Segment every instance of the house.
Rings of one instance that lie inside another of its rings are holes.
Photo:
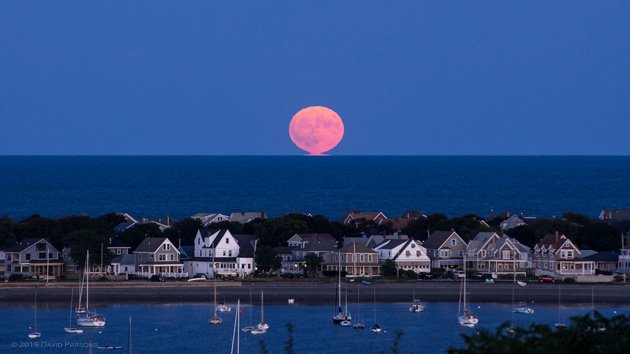
[[[281,273],[289,273],[295,275],[302,275],[304,271],[304,264],[303,260],[299,260],[295,259],[291,247],[285,246],[281,246],[273,248],[277,256],[281,258]]]
[[[124,274],[133,274],[137,273],[136,266],[137,258],[135,254],[120,254],[113,259],[109,265],[107,270],[109,274],[119,275]]]
[[[172,242],[168,238],[162,237],[146,237],[134,251],[136,258],[136,270],[139,275],[147,278],[153,275],[163,275],[167,277],[186,277],[187,275],[183,270],[183,265],[179,258],[180,253]]]
[[[341,267],[341,271],[346,273],[346,276],[352,277],[361,276],[376,276],[380,275],[380,266],[377,252],[363,245],[355,243],[351,243],[344,246],[340,249],[331,253],[331,256],[326,264],[325,263],[324,269],[328,271],[337,271],[339,268],[339,264]]]
[[[128,254],[130,253],[131,247],[117,237],[109,237],[109,242],[107,246],[108,251],[115,255],[119,255]]]
[[[406,228],[410,221],[420,219],[426,219],[427,217],[426,215],[418,211],[410,210],[403,213],[402,216],[389,219],[389,223],[391,224],[391,229],[395,231],[400,232],[405,228]]]
[[[388,219],[383,212],[360,212],[356,210],[351,210],[341,218],[341,222],[346,225],[353,225],[357,226],[361,223],[372,222],[379,225],[388,221]]]
[[[58,277],[64,275],[64,263],[62,259],[61,254],[47,239],[41,238],[26,238],[21,241],[15,243],[5,251],[6,256],[5,263],[5,278],[7,279],[12,275],[21,275],[25,277]]]
[[[368,239],[366,246],[373,249],[387,240],[401,240],[405,241],[409,240],[409,239],[408,235],[399,234],[395,233],[397,234],[385,235],[371,235]]]
[[[222,229],[213,233],[208,233],[204,236],[199,229],[194,240],[194,249],[192,257],[185,261],[186,267],[193,274],[205,274],[210,278],[234,276],[242,278],[251,274],[255,271],[255,265],[254,258],[257,240],[255,235],[234,235],[227,229]]]
[[[294,234],[287,242],[287,244],[290,249],[292,254],[289,263],[283,263],[283,268],[290,266],[295,268],[294,264],[305,265],[305,256],[312,253],[322,258],[323,262],[316,271],[319,272],[324,269],[325,264],[331,262],[333,252],[337,251],[338,242],[332,235],[325,233],[315,233],[311,234]]]
[[[249,223],[250,222],[256,219],[267,219],[267,215],[264,211],[256,212],[249,212],[241,211],[239,212],[232,212],[229,217],[228,220],[231,222],[237,222],[243,224]]]
[[[535,245],[532,260],[532,267],[536,275],[555,275],[561,277],[570,277],[580,275],[593,275],[595,272],[595,266],[594,262],[581,258],[581,251],[567,237],[556,232],[556,233],[547,235]]]
[[[131,228],[137,224],[137,222],[125,221],[115,226],[113,230],[114,234],[120,234]]]
[[[592,255],[584,256],[584,259],[590,261],[594,262],[595,270],[595,274],[602,274],[611,275],[617,270],[620,253],[617,249],[613,251],[608,251],[598,252]]]
[[[500,229],[504,231],[518,227],[526,224],[520,217],[516,215],[513,215],[508,218],[500,223]]]
[[[6,266],[5,264],[6,260],[6,252],[4,251],[0,251],[0,278],[4,279],[4,277]]]
[[[626,235],[622,235],[622,244],[619,255],[618,259],[617,272],[625,274],[630,274],[630,232]]]
[[[389,239],[391,240],[386,240],[375,248],[374,249],[379,254],[379,261],[382,261],[390,259],[394,261],[397,269],[405,271],[410,270],[417,273],[426,272],[430,272],[431,268],[431,261],[427,254],[427,249],[418,241],[411,239],[404,240],[402,239]]]
[[[218,213],[198,213],[190,217],[193,219],[195,219],[200,221],[203,227],[207,227],[209,225],[226,221],[229,221],[229,216]]]
[[[468,243],[466,251],[466,260],[468,269],[473,269],[479,272],[486,272],[498,275],[520,275],[525,276],[529,266],[530,248],[522,244],[517,240],[506,235],[500,236],[493,232],[480,232]]]
[[[465,241],[453,230],[449,231],[436,231],[432,232],[424,243],[428,255],[431,260],[431,267],[447,269],[459,268],[463,266],[463,258],[467,245]]]
[[[168,215],[164,218],[151,218],[143,217],[136,223],[139,224],[153,224],[157,225],[162,232],[172,227],[172,221]]]
[[[344,236],[343,239],[343,245],[345,245],[353,243],[361,244],[362,245],[367,246],[369,238],[364,234],[361,234],[361,236]]]
[[[611,210],[605,208],[600,212],[599,219],[605,221],[609,222],[613,222],[630,221],[630,210],[622,210],[615,207]]]

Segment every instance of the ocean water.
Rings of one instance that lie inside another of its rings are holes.
[[[349,305],[354,318],[361,317],[368,328],[376,321],[384,330],[379,334],[372,333],[369,329],[359,330],[332,325],[332,306],[265,306],[265,319],[271,328],[266,335],[254,335],[241,332],[241,353],[261,353],[260,344],[261,339],[269,353],[283,353],[288,336],[286,324],[291,323],[293,327],[294,349],[296,353],[389,353],[397,330],[403,331],[399,347],[401,353],[442,353],[452,346],[462,346],[461,334],[471,334],[478,328],[493,329],[505,322],[512,322],[515,326],[526,327],[533,322],[551,325],[559,321],[567,323],[570,317],[584,315],[593,309],[589,304],[582,306],[534,306],[535,311],[533,315],[512,314],[510,304],[484,304],[474,307],[480,319],[480,325],[475,329],[459,327],[456,319],[457,303],[427,303],[425,312],[415,314],[409,312],[407,303],[384,304],[367,302],[360,305]],[[0,353],[88,353],[86,346],[93,340],[94,345],[120,345],[126,348],[128,340],[128,318],[132,317],[132,339],[135,353],[229,353],[236,309],[223,317],[223,325],[211,326],[207,321],[212,309],[210,304],[173,304],[169,305],[115,305],[97,309],[108,317],[107,325],[102,329],[86,329],[82,335],[67,335],[62,328],[68,324],[69,308],[43,307],[38,310],[38,330],[43,334],[39,340],[27,340],[27,334],[34,321],[34,310],[27,307],[0,307],[0,318],[11,318],[11,326],[4,326],[0,346]],[[598,306],[597,310],[608,317],[618,314],[629,314],[629,306]],[[251,308],[254,324],[258,323],[260,308],[244,305],[241,321],[241,328],[249,324],[249,313]]]
[[[571,210],[596,217],[603,206],[630,208],[630,157],[442,157],[396,156],[363,157],[353,156],[226,156],[186,157],[158,156],[136,157],[35,157],[1,156],[0,161],[0,214],[20,219],[35,213],[49,217],[77,214],[99,215],[109,212],[128,212],[135,216],[170,216],[177,219],[199,212],[265,211],[271,216],[278,216],[293,211],[320,214],[333,219],[339,218],[347,209],[380,210],[391,217],[410,209],[453,216],[473,213],[487,217],[491,208],[498,212],[506,210],[527,215],[549,217]]]

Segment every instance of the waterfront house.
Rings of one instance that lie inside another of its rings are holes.
[[[546,236],[535,245],[532,258],[532,267],[536,275],[554,275],[562,278],[567,277],[573,277],[579,275],[593,275],[595,272],[595,266],[594,262],[582,258],[581,253],[577,246],[564,235],[562,235],[558,232]]]
[[[190,218],[194,219],[199,220],[204,228],[212,224],[217,223],[228,221],[229,221],[229,216],[218,213],[197,213]]]
[[[199,273],[204,274],[210,278],[235,276],[241,278],[252,274],[255,270],[255,265],[254,258],[257,240],[255,235],[234,235],[227,229],[222,229],[212,233],[202,234],[199,229],[194,240],[194,249],[193,256],[185,261],[186,267],[193,274]]]
[[[108,267],[108,273],[114,275],[129,274],[133,274],[137,273],[136,268],[136,254],[120,254],[113,259]]]
[[[6,264],[5,265],[6,259],[6,252],[2,250],[0,250],[0,278],[3,279],[5,278],[5,274]]]
[[[630,274],[630,233],[625,235],[621,234],[621,239],[622,243],[618,259],[617,272],[626,274]]]
[[[612,223],[624,221],[630,221],[630,210],[621,210],[616,207],[612,209],[605,208],[600,212],[599,219],[608,222]]]
[[[172,242],[168,238],[162,237],[146,237],[134,251],[136,258],[136,270],[139,275],[147,278],[153,275],[163,275],[167,277],[186,277],[187,275],[183,270],[183,265],[179,258],[180,253]]]
[[[594,254],[588,256],[582,257],[586,260],[594,262],[595,270],[595,274],[611,275],[617,270],[620,254],[620,250],[615,250],[611,251],[606,251],[598,252]]]
[[[341,271],[346,273],[346,276],[352,277],[361,276],[376,276],[380,275],[381,266],[380,266],[377,252],[363,245],[355,243],[351,243],[344,246],[339,250],[331,252],[330,257],[324,267],[325,270],[330,271],[337,271],[340,263],[341,267]]]
[[[467,268],[473,270],[490,273],[497,275],[521,275],[525,276],[529,266],[530,248],[522,244],[517,240],[506,235],[500,236],[493,232],[479,232],[474,239],[469,242],[466,250]]]
[[[323,261],[319,269],[315,270],[317,273],[322,271],[327,263],[331,262],[333,252],[337,251],[338,242],[333,236],[327,233],[314,233],[310,234],[294,234],[287,242],[288,247],[290,248],[292,253],[291,265],[293,268],[295,264],[305,265],[305,256],[312,253],[322,258]]]
[[[500,226],[501,230],[505,231],[511,229],[521,226],[526,225],[526,224],[520,217],[516,215],[513,215],[508,218],[500,223]]]
[[[350,210],[341,218],[341,222],[346,225],[355,225],[355,227],[363,223],[374,223],[378,225],[388,221],[388,219],[383,212],[373,211],[369,212],[361,212],[357,210]]]
[[[273,249],[276,254],[281,260],[281,273],[296,275],[302,275],[304,271],[304,267],[303,260],[299,261],[295,259],[291,248],[287,246],[280,246]]]
[[[21,241],[15,243],[6,250],[5,269],[5,278],[7,279],[12,275],[21,275],[25,277],[58,277],[64,274],[64,263],[62,259],[61,254],[47,239],[41,238],[26,238]]]
[[[431,267],[436,268],[451,269],[463,267],[463,257],[466,250],[467,244],[454,230],[449,231],[435,231],[431,233],[423,245],[427,249],[427,253],[431,261]]]
[[[378,252],[379,260],[381,263],[386,260],[393,260],[397,269],[405,271],[410,270],[417,273],[426,272],[430,272],[431,268],[431,261],[427,254],[426,248],[418,241],[411,239],[404,240],[402,239],[389,239],[384,241],[373,249]]]
[[[267,215],[264,211],[256,212],[249,212],[241,211],[239,212],[232,212],[230,215],[228,220],[231,222],[235,222],[239,223],[244,224],[248,223],[256,219],[267,219]]]

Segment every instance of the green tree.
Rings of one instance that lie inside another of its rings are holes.
[[[286,244],[286,241],[296,233],[308,233],[310,230],[305,222],[298,220],[293,220],[289,218],[277,218],[273,219],[263,219],[265,220],[258,219],[251,222],[256,235],[259,237],[259,245],[266,245],[271,247],[275,247]]]
[[[397,269],[394,261],[390,259],[386,259],[382,266],[382,271],[383,275],[387,277],[387,276],[391,277],[392,276],[397,276]]]
[[[515,228],[510,229],[506,231],[506,234],[522,243],[522,244],[533,248],[539,240],[536,235],[535,231],[528,225],[522,225]]]
[[[64,243],[70,247],[70,255],[80,268],[81,269],[85,266],[86,258],[86,253],[89,249],[90,255],[90,265],[102,264],[105,266],[110,264],[113,256],[107,249],[108,238],[107,234],[100,234],[92,230],[86,229],[82,230],[74,231],[64,237]],[[102,250],[103,259],[101,260],[101,248]]]
[[[15,230],[16,224],[13,220],[5,216],[0,218],[0,247],[7,247],[16,242]]]
[[[323,262],[323,258],[314,253],[308,253],[304,258],[305,262],[307,277],[310,272],[312,277],[317,277],[318,271],[318,269]]]
[[[589,248],[599,252],[619,249],[621,246],[621,235],[619,231],[612,226],[602,222],[597,222],[586,225],[580,228],[575,237],[574,242],[581,248],[587,249]]]
[[[592,316],[588,315],[572,318],[568,328],[560,330],[553,330],[549,326],[533,324],[528,328],[517,328],[513,331],[508,331],[509,323],[504,323],[493,332],[486,330],[481,330],[469,335],[463,335],[464,341],[464,348],[452,348],[448,349],[448,354],[479,354],[483,353],[528,354],[548,353],[563,354],[585,353],[594,354],[605,354],[626,353],[630,344],[630,315],[618,316],[608,319],[596,312]]]
[[[144,239],[146,237],[164,237],[158,225],[151,223],[145,224],[138,224],[131,227],[126,230],[119,235],[120,240],[124,242],[132,248],[130,249],[135,249]]]
[[[265,272],[270,272],[281,268],[281,258],[277,254],[271,247],[264,245],[258,245],[256,251],[255,258],[256,264],[259,270]]]
[[[199,220],[190,218],[185,218],[181,220],[174,223],[171,228],[164,230],[163,236],[168,237],[171,242],[176,246],[180,244],[180,240],[182,245],[194,245],[194,239],[198,231],[201,227],[201,223]]]

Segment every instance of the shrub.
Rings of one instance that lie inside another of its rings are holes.
[[[562,281],[565,283],[574,283],[577,281],[573,278],[567,277],[569,278],[566,278]]]
[[[11,274],[8,280],[11,281],[20,281],[24,280],[24,275],[22,274]]]

